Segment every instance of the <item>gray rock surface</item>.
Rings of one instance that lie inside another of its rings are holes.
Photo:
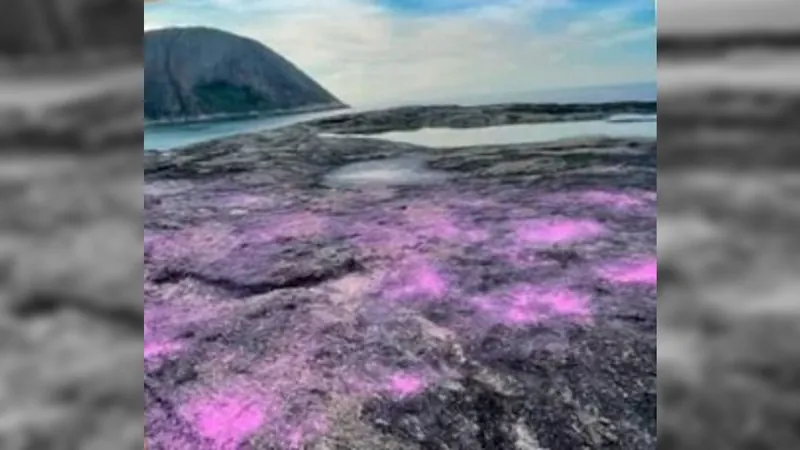
[[[656,110],[656,102],[617,102],[596,104],[505,104],[470,106],[449,105],[433,106],[411,106],[364,112],[342,114],[309,122],[312,126],[326,132],[353,134],[371,134],[392,131],[401,131],[428,128],[446,127],[451,128],[469,128],[547,122],[603,119],[613,115],[626,114],[654,114]]]
[[[653,449],[656,441],[656,358],[655,220],[656,144],[651,140],[575,140],[542,144],[435,149],[368,139],[319,137],[320,121],[207,143],[168,153],[147,152],[145,159],[145,431],[151,449],[364,449]],[[421,154],[429,168],[449,173],[438,183],[383,186],[379,183],[330,187],[323,184],[326,174],[345,164]],[[383,118],[398,128],[425,120],[413,114],[384,113]],[[352,132],[339,121],[337,130]]]
[[[145,119],[153,120],[190,119],[213,115],[248,114],[255,111],[265,113],[290,110],[304,110],[342,107],[343,103],[284,58],[262,44],[253,40],[215,29],[200,27],[162,29],[146,32],[144,38],[145,70]]]

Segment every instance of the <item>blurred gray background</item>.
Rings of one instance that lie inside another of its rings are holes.
[[[658,373],[658,449],[732,450],[737,449],[800,449],[800,292],[800,251],[800,177],[798,173],[800,138],[800,3],[790,0],[662,0],[658,6],[659,159],[658,164],[658,252],[659,256]]]
[[[142,448],[143,431],[142,356],[142,239],[142,29],[143,15],[140,0],[4,0],[0,17],[0,450],[57,449],[125,450]]]

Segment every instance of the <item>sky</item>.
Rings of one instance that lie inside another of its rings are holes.
[[[200,25],[218,28],[256,39],[284,56],[342,100],[353,105],[403,101],[420,101],[598,85],[656,82],[656,57],[655,0],[162,0],[145,2],[145,29]]]
[[[667,0],[658,7],[658,32],[672,34],[701,34],[734,33],[741,31],[794,31],[800,29],[800,3],[796,0],[679,0]]]

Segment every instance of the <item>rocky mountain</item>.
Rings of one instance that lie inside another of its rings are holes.
[[[246,114],[254,111],[267,112],[325,109],[343,107],[344,104],[286,59],[257,41],[214,29],[201,27],[163,29],[146,32],[144,38],[145,70],[145,120],[168,120],[196,118],[209,115]]]

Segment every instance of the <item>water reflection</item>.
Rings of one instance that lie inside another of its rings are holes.
[[[619,121],[606,120],[561,122],[487,127],[463,129],[447,128],[427,128],[411,131],[397,131],[374,134],[367,137],[438,148],[486,145],[505,145],[527,143],[539,143],[572,138],[593,137],[636,137],[655,138],[657,133],[657,124],[654,117],[639,116],[640,120],[632,120],[634,116],[626,116],[627,120]],[[360,137],[358,136],[340,135],[348,137]],[[336,135],[326,134],[331,137]]]
[[[426,184],[441,182],[447,178],[447,174],[426,168],[423,158],[411,156],[394,158],[354,163],[338,168],[326,176],[325,183],[331,185],[367,185],[371,184],[390,185],[403,185]]]

